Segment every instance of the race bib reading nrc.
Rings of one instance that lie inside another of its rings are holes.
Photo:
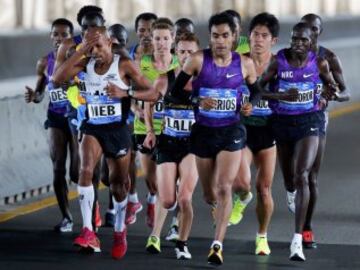
[[[206,117],[218,119],[236,117],[237,101],[237,89],[209,88],[200,88],[199,95],[200,98],[210,98],[215,99],[217,103],[216,107],[210,110],[206,110],[200,106],[199,109],[199,114]]]
[[[292,88],[296,88],[299,92],[299,96],[297,100],[295,101],[287,101],[279,100],[279,108],[283,110],[292,111],[306,111],[311,110],[314,106],[314,93],[316,93],[316,85],[312,82],[302,82],[296,83],[288,82],[281,80],[279,82],[279,92],[285,92]]]
[[[165,127],[163,131],[164,134],[174,137],[186,137],[190,136],[191,128],[194,122],[195,122],[193,110],[178,110],[168,109],[170,110],[165,110],[165,115],[164,119],[165,123]]]

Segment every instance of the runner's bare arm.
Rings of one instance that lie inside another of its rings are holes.
[[[35,102],[33,103],[38,103],[42,101],[43,99],[46,86],[46,77],[47,59],[48,58],[44,57],[40,59],[39,59],[36,66],[37,80],[35,90],[28,86],[24,86],[26,87],[25,98],[26,103]]]

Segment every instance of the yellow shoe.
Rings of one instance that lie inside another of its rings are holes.
[[[240,199],[238,195],[234,194],[234,198],[232,211],[230,216],[228,226],[232,225],[236,225],[239,224],[243,217],[243,214],[248,204],[251,200],[253,196],[251,192],[249,192],[247,200],[248,201],[247,203],[243,203]]]
[[[160,239],[156,236],[151,235],[148,239],[147,241],[146,248],[147,251],[152,254],[157,254],[161,253],[160,243]]]
[[[265,256],[270,255],[271,251],[268,244],[267,237],[265,236],[266,237],[257,236],[256,239],[256,248],[255,253],[256,255],[260,255]]]
[[[217,244],[214,244],[211,248],[208,257],[208,263],[211,264],[215,265],[219,265],[223,264],[223,258],[222,251],[221,247]]]

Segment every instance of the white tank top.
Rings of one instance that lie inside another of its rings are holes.
[[[107,124],[121,121],[122,119],[121,99],[113,98],[108,97],[105,90],[109,81],[125,91],[130,87],[124,83],[119,74],[119,64],[120,56],[114,53],[113,61],[107,72],[101,76],[95,72],[95,66],[96,60],[93,58],[90,59],[86,67],[85,83],[86,91],[86,99],[88,115],[89,117],[87,122],[94,125]]]

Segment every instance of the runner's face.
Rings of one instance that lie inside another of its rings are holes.
[[[151,45],[151,26],[154,21],[155,20],[139,20],[137,29],[136,34],[139,40],[140,45],[143,47],[150,47]]]
[[[232,32],[228,24],[221,24],[219,25],[214,25],[211,27],[210,38],[211,47],[213,52],[216,55],[220,56],[228,54],[231,50],[234,42],[236,34]]]
[[[152,33],[152,43],[154,50],[155,53],[162,54],[170,54],[172,43],[173,43],[173,39],[171,31],[167,29],[154,29]]]
[[[101,34],[98,41],[94,46],[91,51],[91,56],[95,59],[97,63],[104,63],[109,57],[112,53],[111,48],[111,40],[105,36],[106,35]]]
[[[190,33],[194,33],[194,28],[192,24],[180,25],[175,24],[174,28],[175,34],[176,36],[180,36],[182,34],[190,32]]]
[[[127,42],[126,43],[127,39],[127,35],[125,31],[121,31],[117,37],[112,31],[109,31],[109,34],[111,38],[112,42],[113,43],[121,45],[119,46],[125,47]]]
[[[63,40],[71,37],[73,35],[71,35],[69,26],[65,25],[60,25],[60,24],[58,25],[54,25],[52,28],[50,35],[51,41],[52,39],[53,46],[56,50],[58,49],[60,45]]]
[[[262,25],[258,25],[253,28],[253,29],[250,34],[250,42],[251,52],[253,53],[260,54],[264,53],[269,52],[271,51],[271,47],[276,43],[276,38],[273,38],[268,28],[268,27]]]
[[[197,51],[199,48],[196,42],[192,41],[181,41],[177,43],[176,48],[176,54],[180,63],[181,66],[183,66],[185,62],[189,55]]]
[[[291,43],[291,50],[296,53],[300,54],[304,54],[310,51],[311,43],[311,31],[308,29],[298,29],[300,30],[295,30],[292,32]]]
[[[322,26],[321,27],[321,22],[319,18],[316,18],[312,20],[301,20],[301,22],[307,23],[309,26],[312,34],[311,35],[311,39],[314,44],[318,43],[317,42],[317,40],[321,32]]]

